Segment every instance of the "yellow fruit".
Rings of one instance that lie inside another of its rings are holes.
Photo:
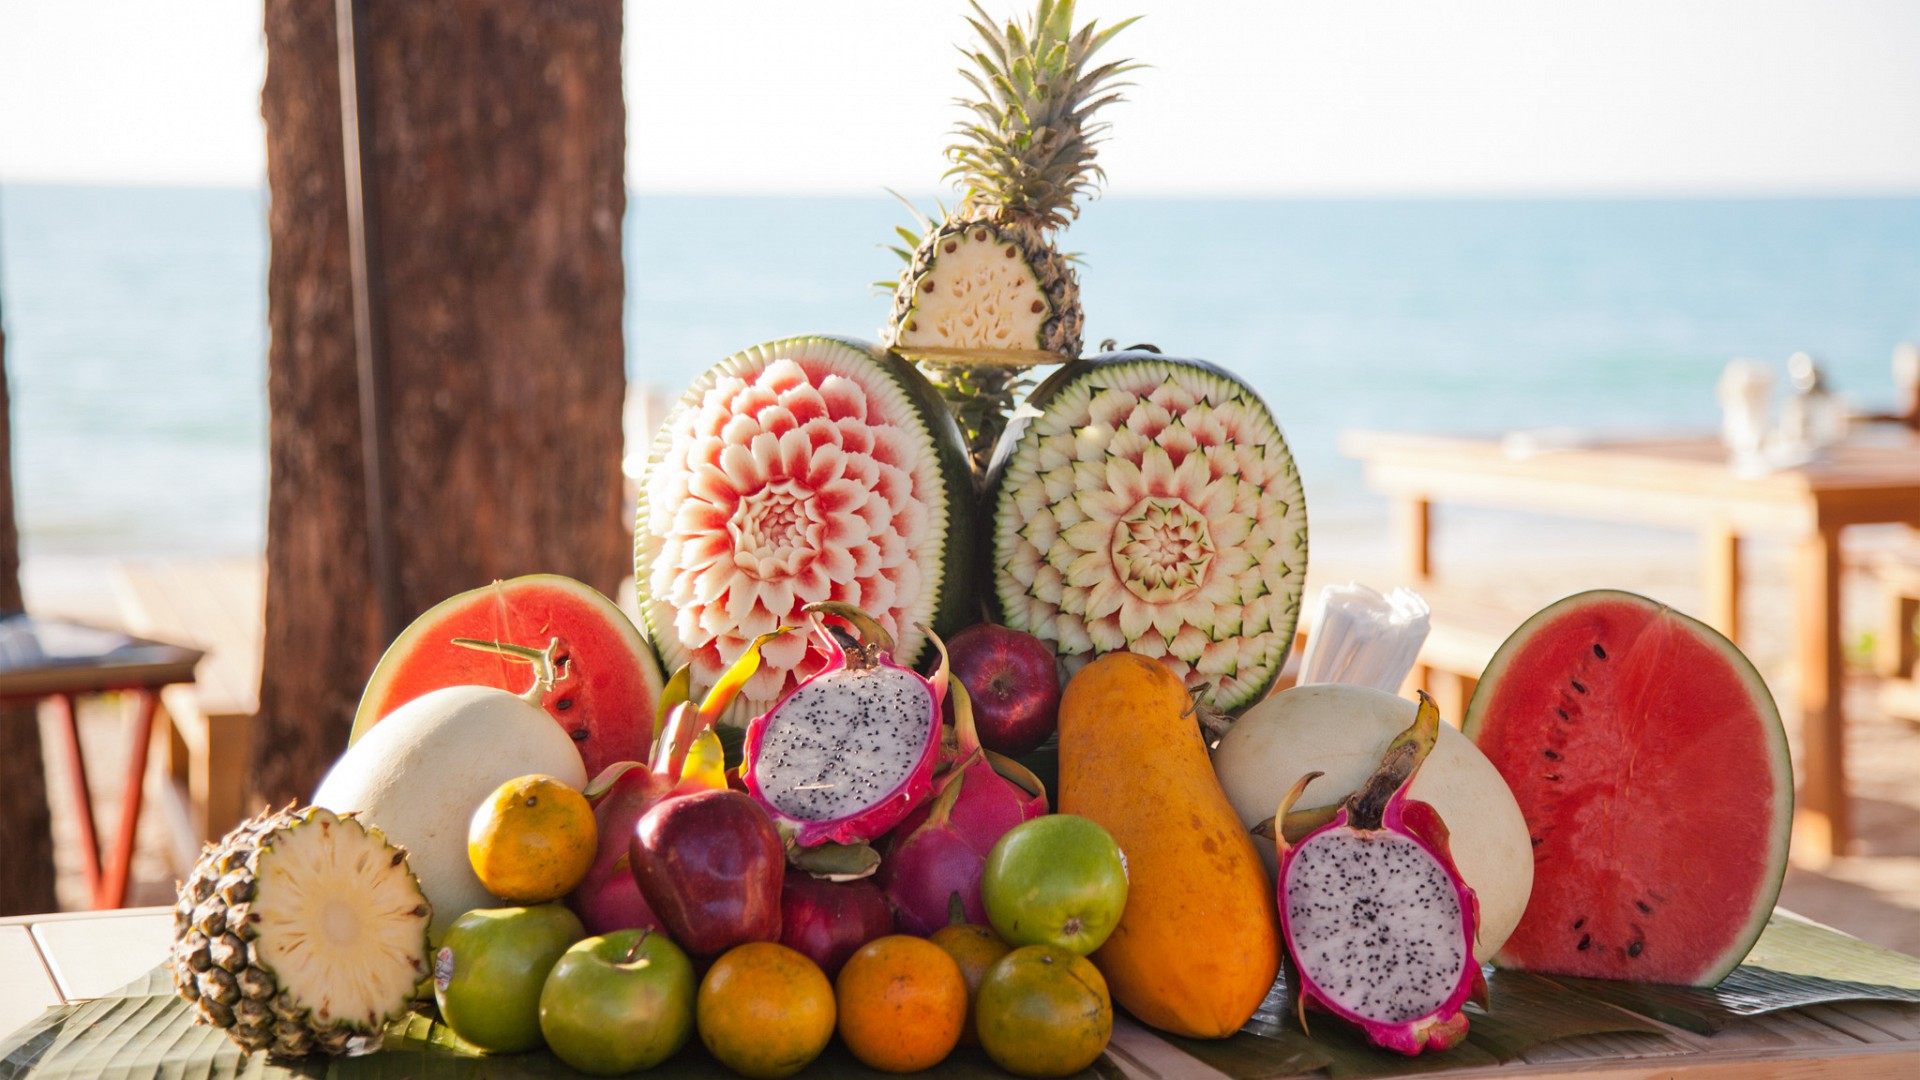
[[[862,1063],[879,1070],[904,1073],[928,1069],[945,1059],[956,1045],[967,1013],[967,986],[957,964],[945,950],[925,939],[900,934],[876,939],[855,952],[842,969],[835,985],[839,1033],[850,1052]]]
[[[1113,1012],[1107,985],[1097,968],[1085,958],[1057,945],[1039,944],[1016,949],[988,969],[975,1006],[981,1044],[996,1065],[1024,1077],[1064,1077],[1081,1071],[1096,1060],[1109,1042],[1113,1025]]]
[[[1252,839],[1215,777],[1187,690],[1169,669],[1153,659],[1113,652],[1082,668],[1066,685],[1059,710],[1059,811],[1091,819],[1106,828],[1125,855],[1130,885],[1125,910],[1109,938],[1090,958],[1105,977],[1115,1001],[1136,1019],[1165,1031],[1190,1037],[1221,1038],[1235,1033],[1259,1005],[1275,979],[1280,951],[1275,895]]]
[[[593,860],[597,844],[597,830],[592,810],[582,793],[557,778],[533,773],[500,784],[474,812],[468,830],[468,858],[482,885],[495,896],[517,904],[537,904],[563,897],[581,881]]]
[[[703,1043],[717,1060],[740,1075],[758,1080],[778,1080],[799,1071],[818,1056],[834,1034],[836,1017],[835,992],[822,971],[808,956],[773,942],[750,942],[731,949],[717,959],[699,986],[695,1021]]]
[[[939,929],[928,939],[953,957],[960,969],[968,991],[968,1005],[959,1042],[963,1045],[979,1045],[975,1023],[975,1000],[988,968],[1011,951],[1011,947],[990,928],[969,923],[955,923]]]

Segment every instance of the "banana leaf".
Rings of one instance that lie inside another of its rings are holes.
[[[1844,1000],[1882,1000],[1920,1003],[1920,959],[1870,944],[1788,912],[1775,911],[1747,960],[1717,986],[1706,988],[1632,983],[1553,976],[1552,980],[1576,992],[1699,1034],[1713,1035],[1738,1018]]]

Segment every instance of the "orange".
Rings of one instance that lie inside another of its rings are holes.
[[[469,823],[468,852],[470,863],[484,887],[495,896],[515,904],[537,904],[563,897],[582,880],[594,858],[597,844],[597,828],[591,807],[581,793],[555,777],[529,774],[503,783],[476,809]]]
[[[703,1043],[717,1060],[740,1075],[758,1080],[778,1080],[799,1071],[821,1053],[833,1035],[836,1017],[835,992],[820,968],[805,955],[775,942],[752,942],[737,946],[718,957],[700,984],[696,1004],[696,1024]]]
[[[1016,949],[994,964],[983,980],[976,1003],[976,1022],[983,1049],[999,1067],[1023,1077],[1064,1077],[1085,1069],[1098,1058],[1110,1039],[1113,1023],[1111,999],[1103,976],[1088,959],[1059,946],[1041,943]]]
[[[968,1004],[959,1042],[963,1045],[979,1045],[975,1023],[975,998],[987,970],[998,960],[1012,950],[991,928],[967,923],[955,923],[939,929],[928,939],[950,954],[958,964],[967,987]]]
[[[945,1059],[957,1043],[966,1016],[967,987],[958,965],[944,949],[928,940],[903,934],[878,938],[856,951],[843,967],[836,983],[839,1035],[851,1053],[867,1066],[889,1072],[912,1072],[929,1068]]]

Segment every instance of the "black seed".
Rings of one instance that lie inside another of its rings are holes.
[[[1636,904],[1643,913],[1651,914],[1653,909],[1644,901],[1636,901]]]
[[[1538,847],[1542,842],[1542,838],[1538,837],[1531,837],[1531,845],[1534,847]]]
[[[1557,752],[1551,749],[1547,749],[1542,752],[1548,759],[1557,761],[1561,759],[1561,755]]]
[[[1562,721],[1571,721],[1571,716],[1565,708],[1556,707],[1556,712]]]
[[[590,736],[588,731],[584,728],[574,730],[569,733],[569,737],[574,741],[579,742],[587,740]]]
[[[1570,680],[1570,684],[1576,692],[1584,695],[1588,693],[1588,688],[1577,680]]]
[[[1580,951],[1586,951],[1591,945],[1590,935],[1583,934],[1575,947]]]
[[[1627,953],[1630,957],[1636,957],[1640,955],[1643,950],[1643,942],[1639,941],[1635,941],[1628,946]]]
[[[556,709],[563,711],[570,709],[574,703],[573,699],[569,698],[561,698],[555,705]]]
[[[1572,928],[1576,930],[1581,929],[1584,925],[1585,920],[1583,916],[1572,923]]]
[[[1596,642],[1592,647],[1594,653],[1596,657],[1603,660],[1608,657],[1602,645]]]

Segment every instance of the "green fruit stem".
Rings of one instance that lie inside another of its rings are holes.
[[[540,649],[509,643],[466,638],[456,638],[451,641],[457,645],[479,651],[491,652],[511,660],[533,664],[535,671],[535,683],[530,689],[516,696],[536,706],[540,706],[543,699],[561,677],[557,674],[552,655],[558,648],[558,639],[552,639],[545,648]]]

